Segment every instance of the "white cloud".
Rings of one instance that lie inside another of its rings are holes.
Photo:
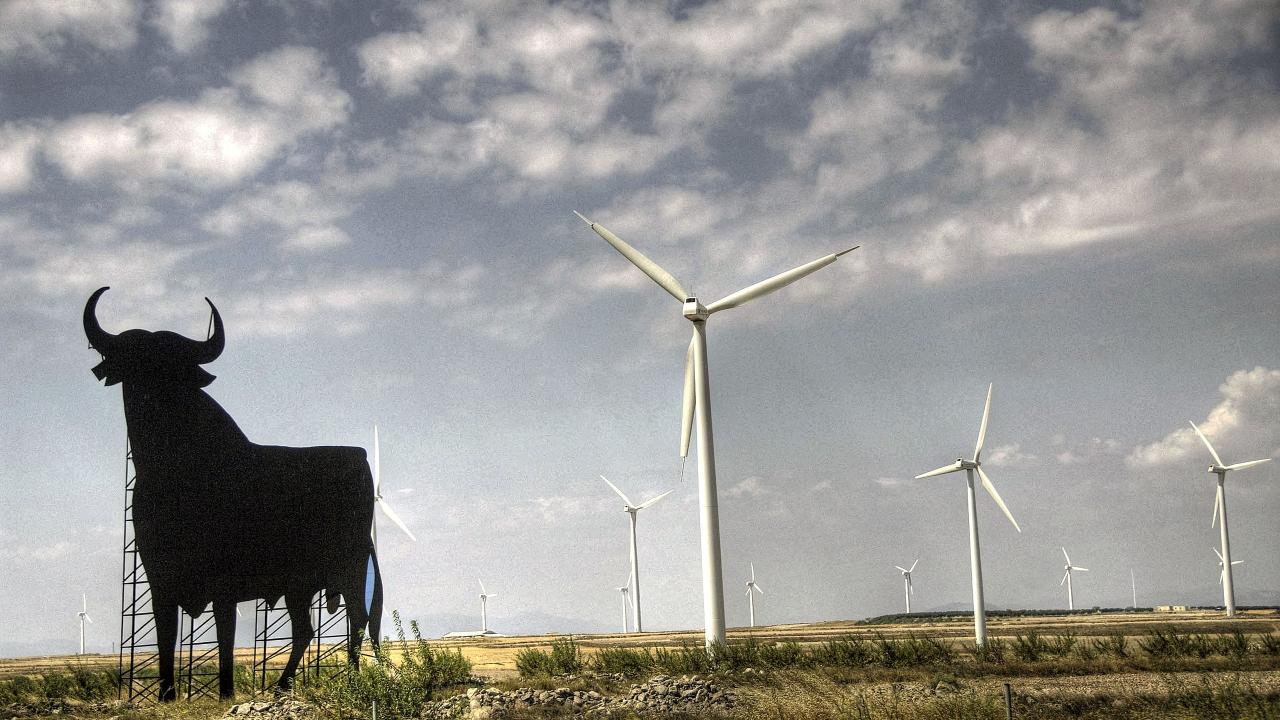
[[[985,452],[985,462],[993,466],[1016,468],[1035,467],[1039,462],[1039,458],[1036,454],[1022,451],[1019,443],[1012,443],[994,447]]]
[[[35,172],[34,165],[41,134],[37,128],[13,123],[0,124],[0,194],[20,192],[29,189],[33,181]]]
[[[24,58],[48,64],[57,63],[60,54],[70,46],[82,44],[101,52],[119,52],[131,47],[137,42],[137,24],[140,14],[140,4],[134,0],[98,0],[88,1],[66,0],[4,0],[0,5],[0,62]]]
[[[750,476],[732,485],[726,490],[725,494],[730,497],[758,497],[772,492],[763,483],[761,478],[756,476]]]
[[[1222,399],[1198,425],[1225,462],[1230,463],[1280,455],[1280,371],[1257,367],[1252,370],[1240,370],[1232,374],[1218,389]],[[1126,458],[1126,464],[1136,468],[1159,467],[1186,461],[1199,460],[1207,466],[1213,459],[1189,425],[1172,432],[1163,439],[1147,445],[1135,447]]]
[[[110,182],[129,192],[172,185],[227,186],[254,175],[302,137],[343,124],[350,106],[350,97],[338,86],[336,74],[324,65],[320,53],[310,48],[286,47],[260,55],[231,73],[232,86],[205,90],[196,101],[156,101],[123,115],[90,114],[73,117],[52,127],[44,145],[44,155],[69,178],[81,182]]]
[[[251,188],[236,195],[218,209],[207,214],[201,221],[201,228],[218,235],[233,237],[265,228],[279,236],[284,249],[310,251],[330,249],[350,242],[350,236],[335,224],[351,212],[352,204],[339,190],[294,180]]]
[[[207,41],[210,23],[221,15],[231,4],[230,0],[159,0],[155,5],[149,18],[150,22],[167,40],[177,53],[187,54],[197,49]]]

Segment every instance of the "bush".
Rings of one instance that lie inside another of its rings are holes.
[[[1036,631],[1031,631],[1025,636],[1019,635],[1014,639],[1013,649],[1015,656],[1020,660],[1027,662],[1036,662],[1051,652],[1050,646]]]
[[[8,680],[0,681],[0,706],[18,703],[44,704],[50,701],[73,700],[96,702],[115,698],[119,673],[117,669],[91,669],[81,665],[68,665],[65,670],[34,676],[18,676]]]
[[[1101,655],[1114,657],[1118,659],[1122,659],[1128,657],[1129,653],[1127,647],[1126,636],[1122,633],[1117,632],[1101,638],[1094,639],[1092,643],[1095,650]]]
[[[974,656],[979,662],[995,664],[1004,664],[1008,649],[1008,643],[1004,639],[989,637],[987,641],[984,645],[980,646],[975,645],[974,652]]]
[[[809,651],[813,664],[824,666],[860,668],[870,665],[875,661],[875,650],[863,639],[856,636],[849,636],[822,643]]]
[[[1273,656],[1280,656],[1280,635],[1268,634],[1264,634],[1260,636],[1260,649],[1263,654]]]
[[[374,662],[365,662],[357,669],[353,668],[325,677],[304,679],[298,683],[298,694],[317,705],[335,708],[337,716],[344,717],[352,710],[358,715],[368,712],[372,704],[376,701],[380,718],[417,717],[425,703],[442,691],[470,682],[471,663],[457,650],[435,650],[422,637],[416,621],[410,623],[412,642],[407,639],[398,611],[392,613],[397,640],[384,642],[375,652]],[[397,644],[402,658],[397,665],[391,658],[387,647],[393,643]]]
[[[646,648],[635,649],[622,647],[614,648],[606,647],[600,649],[593,657],[590,664],[592,670],[599,673],[618,674],[634,677],[648,672],[654,667],[655,661],[652,653]]]
[[[714,653],[724,653],[723,644],[712,647],[711,652],[702,646],[685,644],[674,650],[663,648],[656,649],[653,656],[655,666],[665,673],[671,675],[704,673],[710,671],[713,666],[712,657]]]
[[[517,670],[522,677],[550,677],[576,674],[582,670],[583,664],[579,647],[572,637],[554,639],[549,652],[534,648],[525,649],[518,652],[516,659]]]
[[[1048,650],[1050,654],[1060,657],[1064,657],[1070,654],[1077,643],[1077,636],[1071,632],[1063,632],[1047,641]]]
[[[932,638],[921,639],[911,635],[904,639],[893,640],[887,639],[882,635],[877,634],[875,645],[879,653],[879,660],[885,667],[909,667],[948,662],[954,659],[955,651],[948,642]]]

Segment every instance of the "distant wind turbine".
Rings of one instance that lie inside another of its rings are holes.
[[[487,593],[483,584],[478,578],[477,581],[482,589],[479,597],[481,601],[482,611],[482,632],[488,632],[487,619],[487,600],[492,597],[496,597],[498,593]]]
[[[617,494],[624,500],[624,511],[629,514],[630,522],[630,551],[631,571],[632,607],[634,618],[634,624],[637,632],[643,632],[640,596],[640,586],[636,529],[638,512],[655,504],[674,491],[669,490],[639,504],[635,504],[616,486],[601,474],[601,479]]]
[[[1222,554],[1215,548],[1213,550],[1218,559],[1218,563],[1220,570],[1219,584],[1221,585],[1225,584],[1223,578],[1227,576],[1226,569],[1226,565]],[[1244,560],[1235,560],[1230,563],[1233,566],[1243,564]]]
[[[916,476],[916,480],[965,470],[967,475],[971,562],[971,577],[973,597],[976,646],[986,645],[986,622],[983,592],[974,477],[976,471],[984,488],[1019,532],[1020,528],[989,478],[982,469],[980,457],[987,431],[993,384],[989,387],[979,432],[972,460],[957,459],[953,464]]]
[[[746,584],[746,594],[749,604],[749,617],[750,627],[755,628],[754,613],[754,600],[753,591],[764,595],[763,589],[756,583],[753,562],[750,565],[751,578]]]
[[[909,614],[912,612],[911,607],[911,601],[913,594],[912,578],[912,573],[918,562],[918,557],[912,564],[908,570],[899,566],[894,566],[902,574],[904,581],[904,593],[906,604],[906,613]]]
[[[1195,431],[1209,451],[1215,463],[1209,467],[1208,472],[1218,475],[1215,501],[1214,520],[1220,520],[1221,557],[1224,561],[1223,583],[1224,603],[1228,617],[1234,616],[1236,612],[1232,567],[1235,563],[1230,562],[1230,548],[1225,490],[1225,479],[1228,471],[1248,468],[1270,461],[1270,458],[1225,465],[1207,438],[1194,422],[1189,421]]]
[[[1136,595],[1136,582],[1133,569],[1131,568],[1130,572],[1131,578],[1132,603],[1132,607],[1136,609],[1137,608]]]
[[[724,597],[714,453],[706,331],[707,319],[716,312],[736,307],[773,292],[834,262],[857,246],[825,256],[742,289],[706,306],[684,288],[674,276],[604,227],[574,212],[617,251],[682,304],[684,317],[694,324],[693,334],[686,357],[682,411],[681,458],[687,458],[692,428],[696,420],[698,431],[698,455],[704,619],[704,640],[708,647],[725,642]]]
[[[1060,583],[1060,587],[1065,583],[1067,587],[1069,610],[1074,610],[1073,594],[1072,587],[1072,572],[1077,571],[1090,572],[1087,568],[1073,566],[1064,546],[1062,550],[1066,562],[1064,566],[1065,573]]]
[[[614,589],[620,591],[622,598],[622,632],[625,634],[630,632],[629,627],[629,618],[631,602],[629,595],[631,576],[628,574],[627,583]]]
[[[77,613],[80,623],[80,634],[79,655],[85,655],[85,625],[86,621],[91,624],[93,623],[87,612],[87,596],[82,593],[82,610]]]

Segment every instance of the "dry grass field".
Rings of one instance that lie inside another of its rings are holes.
[[[1258,639],[1280,634],[1280,612],[1254,609],[1230,620],[1213,611],[994,616],[989,619],[989,632],[1008,652],[1009,661],[981,662],[972,653],[971,618],[908,618],[892,623],[833,622],[730,629],[730,644],[789,648],[794,652],[816,651],[826,645],[861,638],[871,648],[892,640],[933,639],[958,651],[944,660],[916,665],[879,662],[857,667],[784,667],[759,658],[768,671],[717,672],[741,699],[732,717],[848,717],[852,718],[961,717],[1005,717],[1001,699],[1004,682],[1012,683],[1024,718],[1280,717],[1280,657],[1263,652]],[[475,637],[429,640],[432,650],[457,651],[471,663],[471,672],[499,688],[571,686],[578,689],[623,693],[633,679],[598,682],[588,677],[522,677],[517,664],[522,652],[549,651],[562,636]],[[597,654],[618,649],[686,651],[701,646],[701,631],[574,636],[583,667],[591,667]],[[1227,639],[1239,631],[1252,638],[1248,657],[1224,651],[1172,660],[1160,658],[1144,648],[1154,632],[1164,630],[1190,637]],[[64,671],[69,667],[115,669],[116,656],[87,656],[0,659],[0,680]],[[1032,663],[1015,651],[1026,638],[1038,636],[1051,642],[1056,638],[1071,638],[1078,651],[1051,653]],[[1078,650],[1117,639],[1132,655],[1124,661]],[[225,703],[193,706],[185,718],[213,718],[225,711]],[[137,720],[172,717],[172,713],[131,712]],[[245,647],[237,651],[237,664],[250,665],[253,651]],[[403,646],[392,642],[390,656],[395,663]],[[565,713],[540,713],[512,717],[559,717]],[[1239,695],[1252,704],[1238,706],[1230,699]]]

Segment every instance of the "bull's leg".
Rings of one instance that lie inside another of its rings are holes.
[[[366,625],[369,621],[369,615],[366,605],[367,601],[365,592],[366,576],[365,569],[362,565],[348,577],[346,587],[343,591],[343,596],[346,602],[346,609],[348,633],[348,663],[354,667],[358,667],[364,633]]]
[[[177,602],[153,591],[152,597],[153,613],[155,622],[158,651],[159,675],[159,700],[165,702],[176,700],[174,657],[178,628],[178,607]]]
[[[214,602],[213,607],[219,651],[219,695],[222,700],[234,698],[234,660],[236,617],[236,603],[228,601]]]
[[[279,690],[287,690],[291,687],[295,673],[308,645],[315,635],[310,613],[311,594],[295,593],[286,593],[285,599],[291,622],[292,635],[290,656],[277,685]]]

